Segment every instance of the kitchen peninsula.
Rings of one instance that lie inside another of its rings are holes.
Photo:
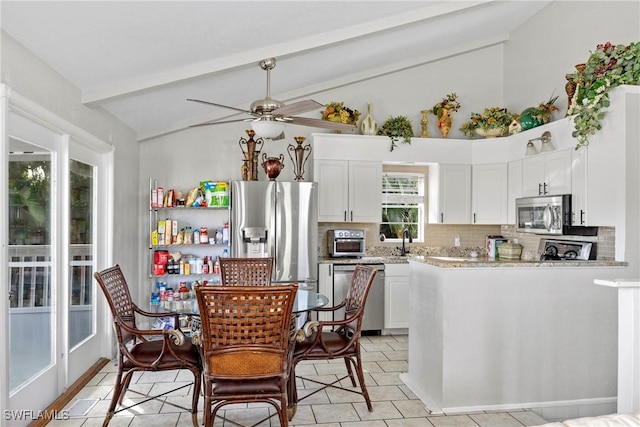
[[[503,262],[479,259],[428,257],[423,260],[410,258],[410,299],[409,371],[401,377],[432,413],[449,413],[518,408],[536,408],[549,411],[559,410],[580,415],[597,408],[600,413],[615,412],[617,365],[617,334],[616,291],[592,284],[595,278],[611,278],[625,275],[625,263],[612,261],[584,261],[579,268],[572,262]]]

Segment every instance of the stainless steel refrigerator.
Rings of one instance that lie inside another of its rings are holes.
[[[274,257],[273,282],[304,281],[308,278],[317,279],[317,203],[317,183],[309,182],[245,181],[231,181],[231,257]]]

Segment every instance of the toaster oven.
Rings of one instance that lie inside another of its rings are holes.
[[[338,230],[329,230],[327,236],[328,254],[332,257],[361,257],[365,256],[365,231],[356,229],[340,229]]]

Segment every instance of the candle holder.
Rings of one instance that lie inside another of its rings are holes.
[[[241,172],[242,180],[247,181],[258,181],[258,171],[259,155],[264,141],[261,137],[254,140],[255,133],[251,128],[245,131],[249,137],[248,139],[240,138],[239,145],[243,153],[243,163],[241,167]]]
[[[303,176],[305,171],[304,167],[310,155],[312,149],[309,143],[304,146],[302,145],[306,138],[301,136],[297,136],[293,138],[297,144],[296,146],[289,144],[287,149],[290,157],[294,165],[294,173],[296,181],[305,181]],[[295,154],[292,157],[292,151]]]
[[[428,114],[431,110],[421,110],[422,117],[421,118],[421,137],[424,138],[428,138]]]

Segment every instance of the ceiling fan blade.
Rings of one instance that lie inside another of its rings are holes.
[[[228,123],[232,123],[243,122],[251,121],[254,119],[234,119],[236,120],[216,121],[209,122],[205,122],[198,124],[188,126],[191,127],[195,127],[212,125],[216,125]]]
[[[212,102],[195,99],[187,99],[187,101],[195,102],[204,104],[223,108],[230,109],[253,115],[256,116],[254,115],[256,114],[251,111],[238,108]]]
[[[336,130],[352,130],[356,129],[356,125],[352,124],[348,124],[318,119],[302,117],[290,117],[287,123],[294,124]]]
[[[275,115],[283,116],[287,116],[297,114],[301,114],[323,108],[325,106],[314,100],[305,100],[285,105],[270,112]]]

